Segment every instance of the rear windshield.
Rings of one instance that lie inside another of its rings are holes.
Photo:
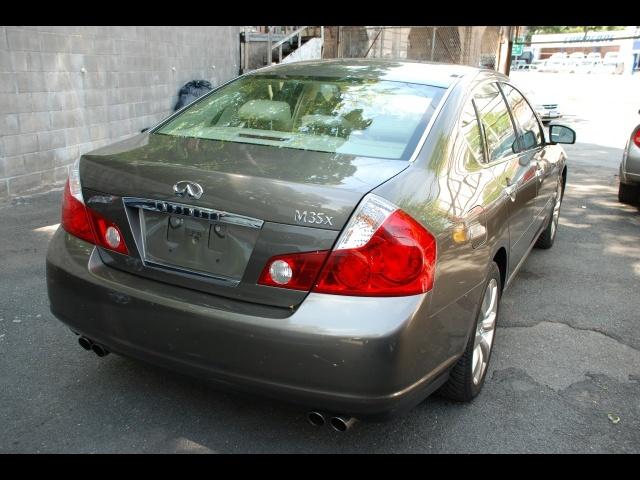
[[[180,114],[154,132],[160,134],[315,151],[373,157],[408,160],[445,90],[441,88],[427,85],[369,79],[288,77],[265,75],[251,75],[237,80],[197,101]]]

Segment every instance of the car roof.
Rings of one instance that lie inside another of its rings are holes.
[[[481,72],[488,72],[497,73],[490,70],[451,64],[402,60],[380,59],[338,59],[305,61],[275,65],[263,68],[249,74],[254,75],[269,74],[316,77],[331,77],[340,78],[347,77],[397,81],[429,85],[446,88],[457,82],[461,77],[474,77]]]

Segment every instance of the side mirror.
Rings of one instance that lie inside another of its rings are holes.
[[[550,125],[549,128],[550,144],[574,144],[576,139],[576,134],[574,130],[568,127],[561,125]]]
[[[140,132],[141,133],[143,133],[149,130],[150,128],[151,127],[147,127],[143,128]]]

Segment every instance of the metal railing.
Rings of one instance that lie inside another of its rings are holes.
[[[302,45],[302,32],[307,29],[312,27],[310,26],[303,26],[290,33],[276,43],[272,45],[271,36],[271,27],[269,27],[268,38],[268,45],[267,49],[269,53],[268,56],[268,65],[272,65],[272,61],[273,51],[277,48],[278,50],[278,60],[281,64],[283,57],[283,52],[282,47],[284,43],[290,42],[293,38],[297,36],[297,48],[300,48]],[[321,37],[322,41],[324,41],[324,27],[320,25]]]
[[[277,62],[282,63],[290,55],[294,53],[304,46],[303,41],[311,37],[320,39],[320,54],[322,54],[325,38],[325,26],[264,26],[262,27],[244,27],[240,37],[241,73]],[[319,47],[316,41],[314,48]]]

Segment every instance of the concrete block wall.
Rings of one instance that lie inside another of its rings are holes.
[[[82,154],[98,147],[132,136],[144,128],[152,126],[172,112],[181,86],[190,80],[206,79],[216,86],[236,76],[239,68],[239,26],[194,27],[126,26],[0,26],[0,199],[22,195],[60,185],[65,181],[69,166]]]

